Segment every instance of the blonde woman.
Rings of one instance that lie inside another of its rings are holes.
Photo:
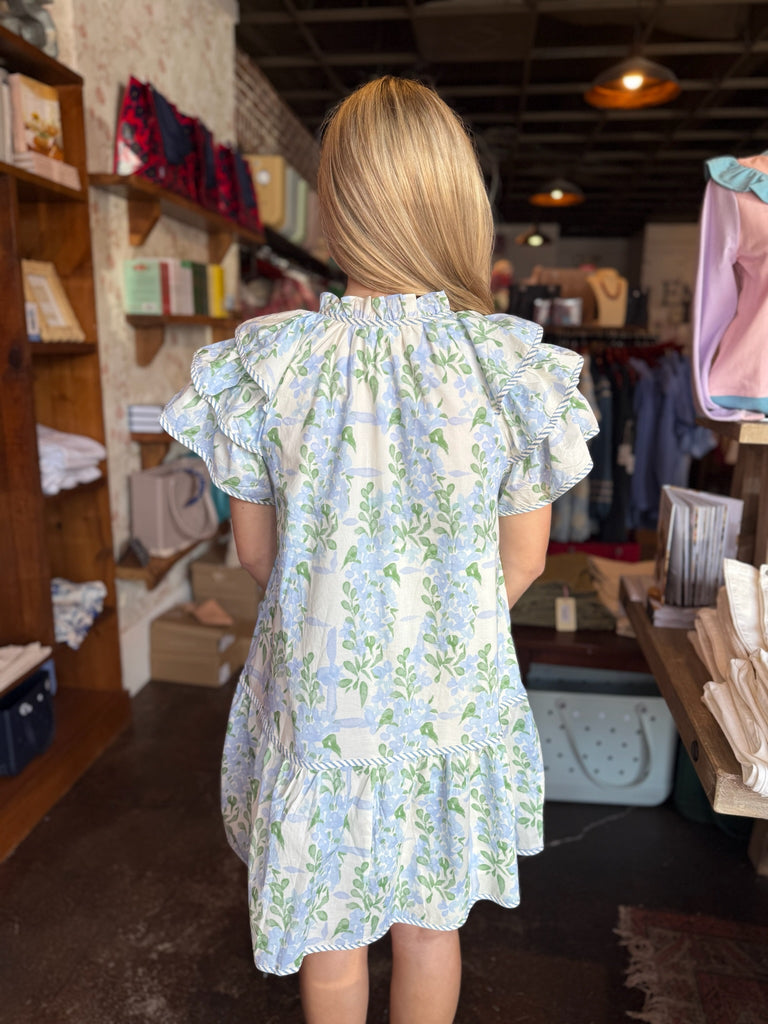
[[[460,122],[435,93],[415,82],[386,77],[360,88],[339,106],[326,125],[318,183],[323,228],[331,253],[349,278],[344,298],[323,294],[319,313],[297,311],[254,319],[239,327],[234,340],[205,347],[194,358],[191,384],[168,404],[164,428],[205,459],[216,484],[231,496],[233,532],[241,562],[266,589],[248,659],[234,696],[223,758],[222,805],[229,842],[249,867],[248,896],[256,966],[267,973],[299,973],[307,1024],[364,1024],[368,999],[367,946],[389,931],[392,945],[391,1023],[446,1024],[454,1019],[460,987],[459,927],[480,898],[513,908],[519,901],[517,856],[542,849],[542,768],[538,741],[511,640],[508,609],[543,569],[552,501],[587,473],[591,464],[585,441],[596,431],[592,415],[576,389],[581,359],[568,351],[541,344],[538,325],[490,313],[491,214],[473,149]]]

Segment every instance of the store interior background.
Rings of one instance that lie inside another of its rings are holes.
[[[536,267],[609,266],[649,293],[649,330],[664,340],[691,341],[683,297],[695,288],[704,159],[722,154],[751,155],[766,149],[768,118],[760,101],[768,87],[768,3],[529,0],[373,1],[239,0],[54,0],[48,8],[56,24],[60,60],[84,78],[88,172],[111,173],[119,102],[129,76],[150,82],[181,110],[202,118],[218,140],[236,143],[246,152],[280,154],[310,183],[315,175],[321,114],[350,87],[380,73],[413,74],[446,88],[446,97],[484,138],[480,157],[496,152],[503,181],[495,206],[499,253],[512,261],[518,282]],[[7,884],[0,918],[18,953],[36,966],[17,986],[13,956],[4,965],[10,989],[18,987],[19,1024],[129,1024],[300,1020],[295,979],[262,979],[253,973],[240,863],[223,847],[216,787],[229,692],[197,688],[187,703],[188,688],[150,682],[150,623],[190,596],[189,567],[202,545],[176,564],[155,587],[119,578],[117,592],[123,687],[137,699],[132,723],[3,865]],[[768,889],[746,858],[746,833],[689,821],[669,803],[657,808],[557,803],[547,823],[547,853],[523,865],[523,906],[511,914],[489,905],[468,923],[462,1022],[556,1021],[571,1024],[613,1024],[642,1001],[624,987],[625,954],[614,934],[618,904],[644,904],[737,921],[764,922]],[[205,327],[166,327],[164,344],[148,366],[137,366],[135,336],[123,309],[123,261],[139,254],[129,242],[127,202],[115,193],[93,187],[89,196],[114,554],[118,560],[130,539],[129,478],[142,464],[128,425],[128,405],[165,403],[187,380],[192,353],[209,339]],[[675,103],[624,117],[588,108],[580,88],[638,44],[678,73],[684,92]],[[140,250],[141,255],[208,261],[207,233],[163,217]],[[539,218],[526,199],[533,186],[561,175],[583,186],[587,200],[578,210]],[[386,1021],[388,963],[374,952],[372,1004]],[[428,7],[437,8],[444,55],[434,52],[418,19]],[[536,222],[553,243],[536,250],[515,245],[515,238]],[[238,254],[234,245],[224,261],[228,291],[237,293]],[[494,963],[499,947],[515,953],[514,971]],[[536,91],[554,75],[560,84],[548,94]],[[334,24],[323,15],[327,6],[341,12]],[[557,52],[550,66],[531,56]],[[573,44],[581,52],[566,60],[562,49]],[[488,82],[499,87],[491,98],[480,94]]]
[[[290,45],[302,34],[281,2],[240,5],[234,0],[203,0],[191,5],[182,0],[119,6],[108,0],[55,0],[50,9],[58,31],[60,59],[84,78],[89,172],[111,171],[118,102],[129,75],[149,81],[181,109],[203,118],[218,139],[236,140],[245,152],[279,153],[311,182],[318,159],[316,137],[298,121],[254,59],[237,47],[238,18],[251,14],[256,20],[239,31],[260,39],[273,58],[279,35],[292,29]],[[200,328],[168,328],[164,345],[149,367],[136,366],[133,334],[122,309],[122,263],[135,254],[128,241],[126,202],[104,191],[92,190],[90,200],[115,556],[120,556],[129,538],[128,476],[139,468],[139,452],[130,439],[126,414],[129,403],[162,403],[186,381],[191,353],[206,340]],[[679,309],[661,305],[670,284],[694,288],[698,231],[693,214],[703,192],[703,172],[683,193],[660,163],[657,174],[670,188],[659,190],[663,219],[655,222],[652,207],[644,224],[635,216],[627,237],[608,234],[602,199],[589,194],[581,212],[582,221],[600,223],[601,233],[572,235],[568,216],[540,223],[554,243],[536,250],[515,246],[513,238],[532,223],[534,209],[517,200],[518,221],[497,223],[501,248],[514,265],[516,279],[521,281],[535,264],[568,268],[585,263],[612,267],[650,292],[650,329],[685,335],[686,325],[678,325]],[[158,614],[188,597],[188,561],[183,559],[151,593],[141,583],[117,581],[124,686],[134,694],[149,680],[149,624]],[[205,233],[164,218],[157,226],[140,252],[145,256],[170,256],[206,260]],[[339,69],[344,81],[361,81],[378,73],[426,73],[430,67],[415,53],[415,65],[376,63],[375,55],[382,42],[370,19],[344,26],[347,39],[357,31],[358,49],[368,53],[366,66]],[[613,48],[607,54],[631,48],[637,16],[647,20],[656,4],[619,3]],[[520,99],[501,99],[494,103],[508,132]],[[515,82],[527,64],[521,58],[499,71],[505,81]],[[472,24],[497,8],[521,5],[470,4]],[[606,128],[605,120],[575,93],[567,102],[582,104],[599,131]],[[552,166],[552,176],[579,177],[571,151],[566,168]],[[562,62],[576,81],[588,76],[584,61]],[[227,280],[234,289],[238,258],[233,248],[227,256]],[[720,5],[706,18],[705,44],[719,13],[730,5]],[[557,152],[556,126],[549,124],[548,152]],[[482,33],[497,49],[500,24]],[[542,11],[586,6],[541,3]],[[319,68],[326,79],[341,85],[333,69]],[[485,80],[494,75],[494,65],[474,72]],[[281,24],[259,26],[259,16],[268,22],[271,13]],[[676,199],[686,217],[673,221]],[[330,86],[328,107],[341,94]],[[324,26],[329,50],[334,26]],[[598,54],[588,65],[610,62]],[[719,23],[732,34],[731,19]],[[712,142],[711,156],[723,149]],[[283,77],[301,74],[288,68]],[[622,207],[633,205],[628,195]],[[685,10],[690,24],[692,6]]]

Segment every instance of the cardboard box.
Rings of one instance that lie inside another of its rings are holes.
[[[176,606],[152,621],[150,632],[151,675],[153,679],[212,687],[222,686],[242,667],[247,659],[254,623],[239,621],[228,627],[202,625],[184,606]]]
[[[191,582],[194,601],[199,602],[213,598],[235,619],[255,624],[263,591],[246,570],[240,567],[230,568],[225,565],[226,545],[212,545],[210,550],[200,558],[191,563]]]

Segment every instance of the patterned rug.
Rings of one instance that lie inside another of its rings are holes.
[[[649,910],[622,906],[619,910],[619,924],[616,931],[630,955],[626,986],[642,990],[646,997],[642,1013],[629,1012],[626,1016],[652,1024],[768,1024],[768,927],[730,922],[711,917]]]

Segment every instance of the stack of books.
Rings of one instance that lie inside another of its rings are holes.
[[[126,260],[124,266],[124,305],[126,314],[133,315],[180,316],[200,315],[221,318],[227,315],[224,305],[224,281],[223,268],[218,265],[208,265],[191,261],[167,258]]]
[[[662,489],[658,528],[658,545],[655,570],[655,586],[649,594],[649,611],[655,625],[682,628],[691,628],[697,608],[715,605],[718,590],[724,583],[723,559],[736,557],[743,510],[743,500],[735,498],[666,485]]]
[[[141,404],[133,404],[128,406],[128,425],[131,433],[162,434],[164,431],[160,424],[160,417],[163,409],[163,405]]]
[[[60,107],[56,88],[19,73],[8,73],[0,68],[0,160],[76,190],[82,188],[78,169],[65,162]]]

